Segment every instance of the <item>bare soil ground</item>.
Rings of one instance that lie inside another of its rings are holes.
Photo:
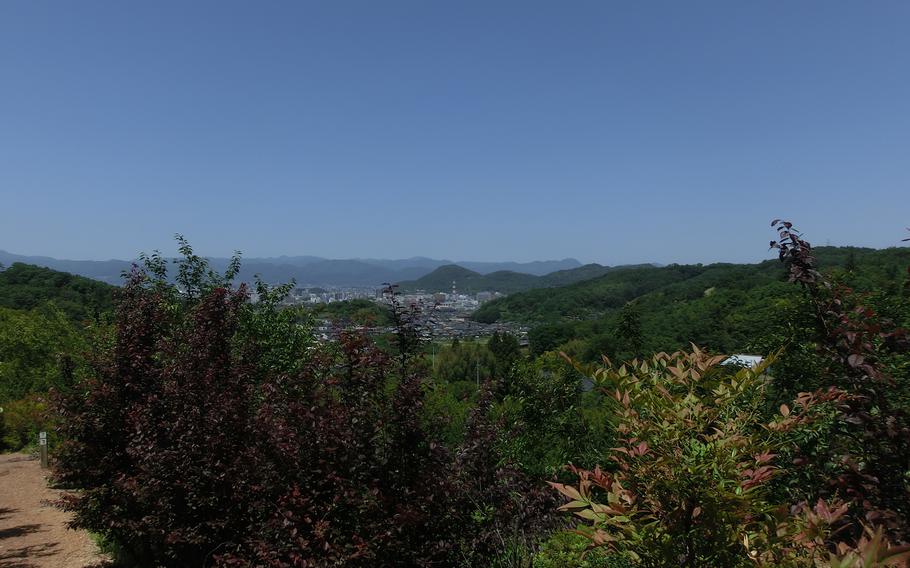
[[[0,568],[83,568],[91,566],[104,566],[107,560],[98,551],[96,546],[87,533],[68,529],[66,525],[70,515],[54,507],[49,503],[59,498],[61,492],[47,487],[45,471],[41,469],[39,461],[25,454],[0,454]]]

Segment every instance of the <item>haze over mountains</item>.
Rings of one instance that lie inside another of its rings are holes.
[[[386,282],[396,282],[416,280],[441,267],[454,264],[480,275],[504,271],[535,277],[583,267],[575,258],[521,263],[509,262],[454,261],[421,257],[415,257],[407,259],[329,259],[321,257],[301,255],[242,259],[242,268],[238,278],[242,281],[252,281],[257,274],[268,283],[286,282],[293,279],[301,286],[378,286]],[[120,284],[122,272],[130,269],[132,261],[115,259],[102,261],[57,259],[52,257],[20,255],[0,250],[0,263],[8,266],[16,262],[38,265],[95,279],[114,284]],[[229,260],[225,258],[208,258],[215,269],[224,270]]]

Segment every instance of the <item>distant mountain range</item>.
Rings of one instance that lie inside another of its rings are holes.
[[[330,259],[313,256],[280,256],[260,258],[244,258],[239,276],[240,281],[252,281],[257,274],[267,283],[283,283],[293,279],[301,286],[335,286],[339,287],[378,286],[384,283],[416,280],[443,266],[456,264],[476,274],[483,275],[505,271],[523,276],[543,276],[554,272],[575,269],[583,267],[578,260],[570,258],[559,260],[524,262],[489,262],[440,260],[423,257],[404,259]],[[40,256],[19,255],[0,250],[0,263],[7,266],[19,262],[46,267],[114,284],[121,284],[121,273],[130,268],[133,261],[123,260],[90,261],[86,260],[69,260]],[[216,270],[225,270],[229,259],[225,258],[208,258]],[[451,280],[447,288],[451,288]]]
[[[428,292],[449,292],[453,286],[458,292],[473,293],[484,291],[492,291],[508,294],[535,289],[562,286],[602,276],[614,270],[643,267],[653,267],[653,265],[641,265],[613,267],[591,264],[555,271],[542,275],[523,273],[512,270],[499,270],[483,274],[456,264],[450,264],[438,268],[428,274],[414,280],[399,282],[399,290],[405,292],[412,292],[420,290]]]

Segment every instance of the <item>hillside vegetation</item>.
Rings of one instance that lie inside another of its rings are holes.
[[[443,266],[418,279],[399,283],[399,289],[404,292],[411,292],[419,290],[427,292],[450,292],[454,283],[457,292],[471,294],[484,291],[489,291],[510,294],[529,290],[562,286],[599,277],[619,269],[633,269],[637,266],[610,267],[592,263],[575,268],[556,271],[541,276],[505,270],[482,274],[454,264]]]
[[[309,308],[282,305],[290,286],[257,285],[254,303],[246,286],[235,286],[236,269],[221,275],[181,239],[182,258],[169,276],[165,260],[153,256],[118,289],[114,314],[88,324],[74,321],[47,299],[28,309],[0,308],[0,449],[34,445],[38,432],[47,430],[56,484],[76,490],[64,503],[76,526],[97,533],[127,566],[430,566],[518,568],[620,567],[831,568],[892,566],[910,553],[910,292],[908,249],[811,249],[787,223],[776,223],[781,262],[626,268],[587,281],[521,294],[493,304],[535,322],[530,353],[510,334],[495,334],[486,342],[422,342],[422,313],[388,289],[383,308],[362,299]],[[755,369],[722,365],[729,346],[745,346],[768,358]],[[391,332],[374,339],[359,324],[382,319]],[[322,318],[336,321],[338,334],[314,334]],[[666,345],[685,349],[650,354]]]
[[[20,263],[15,263],[0,271],[0,306],[20,310],[30,310],[44,303],[51,301],[73,320],[80,321],[95,317],[104,312],[112,310],[114,286],[87,278],[42,267]]]
[[[389,309],[385,306],[367,299],[361,298],[322,304],[307,308],[299,308],[317,318],[328,320],[340,324],[383,326],[390,324]]]
[[[112,340],[100,344],[79,381],[54,406],[63,441],[55,447],[56,482],[80,490],[65,502],[76,526],[94,531],[142,566],[430,566],[519,568],[618,567],[748,568],[883,568],[910,554],[910,393],[910,336],[902,327],[910,318],[910,287],[904,279],[908,250],[825,249],[817,252],[826,267],[820,273],[812,249],[786,223],[778,224],[780,261],[750,265],[671,266],[617,271],[587,282],[514,296],[498,303],[501,309],[541,320],[531,345],[541,351],[541,329],[567,333],[550,341],[570,358],[550,351],[526,354],[515,337],[496,335],[487,343],[422,344],[419,307],[407,307],[390,291],[387,317],[394,332],[381,344],[352,328],[327,341],[316,341],[309,326],[314,315],[279,308],[286,289],[258,288],[259,302],[208,267],[187,245],[175,287],[154,258],[120,290]],[[724,356],[688,344],[685,350],[647,355],[650,346],[690,339],[732,345],[752,341],[769,360],[754,369],[723,366]],[[321,315],[350,319],[369,306],[354,302],[327,306]],[[618,363],[587,364],[576,352],[618,354]]]
[[[600,354],[627,355],[678,349],[693,342],[719,352],[757,349],[756,339],[779,321],[782,311],[793,307],[798,300],[796,291],[785,282],[785,270],[777,260],[753,264],[674,265],[614,271],[596,278],[557,288],[527,291],[488,302],[472,316],[480,322],[511,321],[535,324],[531,338],[533,351],[541,352],[562,346],[585,358],[597,358]],[[851,247],[820,247],[815,250],[821,271],[830,272],[859,291],[878,290],[880,295],[897,292],[905,277],[904,270],[910,260],[910,248],[893,248],[881,250]],[[643,342],[630,350],[617,331],[624,310],[626,319],[633,318]]]
[[[46,394],[53,389],[62,390],[69,387],[78,371],[79,360],[89,347],[91,333],[102,333],[104,316],[113,311],[113,286],[60,271],[19,263],[0,271],[0,451],[6,449],[15,450],[35,443],[38,431],[52,429],[53,422],[47,414]]]

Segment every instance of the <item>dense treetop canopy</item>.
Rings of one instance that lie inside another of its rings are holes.
[[[78,321],[89,319],[111,310],[113,306],[113,293],[115,287],[95,280],[46,268],[20,263],[15,263],[0,272],[0,306],[15,309],[31,309],[51,300],[72,319]]]
[[[786,283],[784,268],[776,260],[754,264],[674,265],[623,270],[562,287],[518,293],[486,303],[473,316],[481,322],[510,321],[527,322],[535,325],[530,337],[532,348],[539,353],[581,338],[585,342],[577,354],[586,351],[588,358],[599,358],[600,354],[614,355],[627,352],[616,344],[620,312],[627,303],[634,302],[644,338],[644,352],[679,349],[693,342],[719,352],[747,350],[755,347],[756,338],[764,336],[779,319],[780,311],[794,306],[800,295]],[[873,291],[882,297],[899,292],[906,277],[906,267],[910,262],[910,248],[873,249],[850,247],[820,247],[814,249],[820,268],[860,291]],[[890,314],[900,321],[902,314]]]

